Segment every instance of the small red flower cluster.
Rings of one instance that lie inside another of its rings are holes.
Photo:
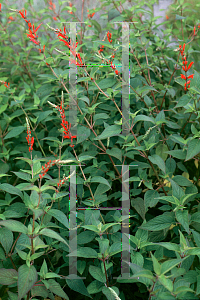
[[[184,42],[183,49],[181,45],[179,45],[181,56],[182,56],[183,64],[182,68],[186,75],[181,74],[181,78],[186,80],[186,83],[184,84],[184,88],[186,92],[187,88],[190,88],[190,79],[188,82],[187,78],[188,79],[192,78],[193,79],[194,74],[187,76],[187,72],[191,67],[194,62],[191,62],[187,67],[188,60],[187,62],[185,54],[184,52],[185,48],[185,44]]]
[[[116,69],[115,64],[113,67],[112,62],[113,61],[108,60],[110,61],[106,60],[107,65],[108,63],[111,64],[111,66],[110,64],[111,68],[115,70],[116,75],[119,75],[121,73],[117,70],[114,69]],[[110,41],[111,36],[111,32],[110,34],[108,30],[107,36],[110,43],[111,42],[113,41],[111,39]],[[98,52],[99,52],[99,55],[103,50],[104,46],[103,44]],[[113,52],[111,57],[114,58],[115,56]]]
[[[8,88],[10,84],[9,82],[7,85],[7,82],[1,81],[0,82],[4,83],[4,87],[5,86]]]
[[[68,11],[68,13],[73,14],[73,12],[72,11]],[[69,6],[72,7],[72,3],[69,3]]]
[[[64,109],[62,109],[62,103],[60,107],[58,105],[57,108],[59,111],[61,115],[62,121],[61,125],[64,129],[65,130],[64,133],[65,134],[64,137],[65,138],[71,139],[72,144],[73,142],[73,138],[76,138],[76,136],[72,136],[70,132],[69,131],[71,127],[71,124],[68,123],[68,121],[66,121],[65,116]],[[74,147],[74,145],[69,145],[72,147]],[[65,125],[66,123],[66,127]]]
[[[92,14],[88,14],[88,17],[89,19],[93,17],[95,13],[94,11]],[[89,12],[89,10],[86,11]],[[94,10],[95,10],[95,9],[94,8]]]
[[[42,165],[42,174],[39,174],[39,177],[42,179],[48,171],[50,167],[56,164],[56,160],[55,159],[52,163],[51,160],[46,164],[45,165],[45,169]]]
[[[66,177],[64,178],[63,179],[58,182],[60,183],[57,183],[58,187],[64,184],[64,182],[69,178]]]
[[[51,0],[49,0],[48,3],[50,5],[49,8],[51,10],[55,10],[56,7],[54,3],[53,4]]]
[[[64,26],[64,33],[61,33],[61,28],[58,33],[57,31],[56,34],[59,36],[57,37],[62,37],[63,39],[59,38],[59,40],[64,42],[66,46],[70,49],[74,57],[77,57],[79,59],[80,63],[79,63],[72,59],[71,60],[70,59],[71,63],[75,63],[77,65],[81,67],[82,65],[83,67],[83,63],[82,60],[80,56],[80,54],[76,54],[76,50],[75,52],[74,49],[71,49],[70,42],[68,41],[68,37],[66,35],[66,30]],[[77,41],[75,47],[74,47],[74,43],[72,48],[75,48],[77,47],[78,43]],[[66,40],[63,40],[64,38]],[[58,31],[58,29],[56,30]]]
[[[99,52],[98,50],[99,54],[103,51],[104,45],[102,45],[101,47],[100,45],[100,49]]]
[[[37,41],[36,38],[38,38],[38,36],[36,36],[36,33],[39,28],[40,27],[42,23],[35,29],[34,28],[34,23],[33,26],[31,25],[30,20],[28,22],[26,18],[25,19],[26,15],[26,11],[25,9],[25,14],[24,16],[24,12],[19,11],[19,12],[21,16],[21,18],[25,18],[24,19],[28,24],[29,30],[29,34],[27,34],[27,37],[29,37],[31,41],[38,45],[41,43]],[[44,47],[45,47],[44,45],[43,49],[44,51]],[[41,53],[41,48],[40,51]],[[33,30],[33,32],[31,31]],[[31,29],[32,27],[32,30]]]
[[[54,3],[53,4],[51,0],[49,0],[48,2],[49,6],[50,4],[49,9],[54,11],[54,13],[56,13],[55,10],[56,7]],[[57,19],[54,15],[53,19],[56,21]]]
[[[26,140],[27,138],[28,145],[30,145],[29,150],[29,152],[32,152],[33,148],[34,141],[34,137],[31,138],[31,132],[30,127],[28,121],[28,119],[26,119],[27,125],[27,135]]]
[[[33,148],[34,141],[34,137],[31,138],[31,131],[27,130],[27,135],[26,140],[27,138],[28,145],[32,146],[30,147],[29,148],[29,152],[32,152]]]
[[[108,40],[111,44],[112,42],[112,40],[110,40],[112,35],[113,34],[109,33],[109,30],[107,34]]]
[[[15,19],[11,16],[9,16],[8,19],[14,21]],[[8,24],[12,22],[10,21],[8,21]]]

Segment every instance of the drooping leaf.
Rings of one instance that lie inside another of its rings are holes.
[[[152,219],[145,224],[143,224],[138,228],[145,229],[151,231],[158,231],[169,227],[175,222],[174,213],[168,212],[164,213],[163,214]]]
[[[69,298],[65,292],[63,290],[59,283],[57,282],[53,279],[49,279],[48,281],[49,285],[49,290],[56,295],[58,295],[60,297],[65,298],[63,299],[69,300]]]
[[[94,266],[90,265],[89,269],[89,273],[91,274],[93,278],[103,283],[106,283],[106,277],[104,273],[102,272],[101,268]]]
[[[27,234],[28,230],[26,226],[22,223],[18,221],[13,220],[9,219],[11,220],[6,220],[0,221],[0,225],[4,226],[10,230],[14,232],[20,232],[26,234]]]
[[[13,243],[13,235],[12,231],[5,227],[1,227],[3,228],[0,228],[0,242],[2,245],[6,253],[7,254],[8,254],[10,250]]]
[[[51,209],[49,210],[48,210],[47,214],[48,214],[54,217],[67,228],[69,229],[69,225],[67,217],[62,211],[55,209]]]
[[[57,240],[61,242],[62,242],[69,247],[68,243],[56,232],[50,229],[46,228],[45,228],[41,230],[40,233],[41,234]]]
[[[17,279],[13,277],[17,277],[18,275],[17,271],[14,269],[6,269],[2,268],[1,270],[0,268],[0,284],[3,285],[11,285],[17,282]]]
[[[19,267],[18,272],[18,300],[21,300],[31,289],[37,280],[38,278],[37,272],[34,266],[32,265],[31,264],[30,269],[27,265],[23,265]]]
[[[69,280],[71,279],[66,279],[66,281],[69,287],[70,288],[78,293],[79,293],[86,296],[90,298],[92,298],[88,292],[87,288],[86,288],[84,283],[82,279],[75,279]]]
[[[200,152],[200,140],[198,139],[195,139],[191,140],[188,144],[187,154],[186,157],[186,161],[191,159],[192,158]]]
[[[117,125],[112,125],[110,126],[109,126],[106,128],[105,129],[98,137],[94,138],[94,140],[100,140],[105,139],[109,137],[116,136],[120,135],[121,131],[121,126]]]

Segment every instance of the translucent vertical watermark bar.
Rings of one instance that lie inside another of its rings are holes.
[[[76,87],[77,73],[77,67],[74,63],[70,63],[69,78],[69,91],[72,97],[70,97],[69,106],[70,107],[69,114],[69,123],[71,123],[71,126],[70,131],[72,136],[77,136],[77,91]],[[76,53],[75,49],[76,45],[76,22],[70,22],[70,49],[71,47],[70,56],[70,60],[76,60]]]
[[[130,128],[129,123],[130,101],[129,98],[130,90],[129,92],[130,86],[130,81],[129,60],[129,25],[127,22],[123,22],[122,25],[122,113],[124,117],[123,119],[122,117],[122,135],[127,136],[129,132]]]
[[[70,176],[70,204],[69,202],[70,214],[69,224],[70,229],[69,236],[69,248],[70,246],[72,252],[77,251],[77,231],[76,226],[77,228],[76,219],[76,176]],[[77,275],[77,256],[69,256],[69,275],[71,276],[73,275],[75,279]],[[75,165],[71,165],[70,168],[70,175],[75,170],[76,173],[76,167]]]
[[[69,247],[70,251],[73,255],[69,256],[69,275],[65,277],[67,278],[65,279],[87,279],[84,277],[78,277],[77,274],[77,230],[76,213],[77,215],[76,208],[76,165],[70,165],[70,174],[72,174],[70,177],[70,188],[69,186],[70,191],[69,212],[70,215],[69,220]]]
[[[127,165],[122,165],[122,268],[121,272],[123,280],[124,279],[131,276],[130,275],[129,267],[130,263],[130,245],[128,250],[126,245],[129,245],[129,238],[124,234],[129,234],[129,224],[130,208],[129,187],[129,166]],[[127,262],[129,263],[127,265],[126,261]]]
[[[123,280],[130,277],[130,253],[129,236],[129,224],[130,208],[129,185],[129,165],[122,165],[122,253],[121,274]],[[129,50],[129,22],[122,22],[122,135],[127,136],[130,130],[129,118],[130,108],[130,101],[129,97],[130,91],[130,85]]]

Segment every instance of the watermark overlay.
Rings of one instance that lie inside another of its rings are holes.
[[[122,210],[122,233],[121,272],[121,278],[123,279],[130,278],[130,239],[129,230],[130,208],[129,183],[129,165],[118,165],[122,167],[122,206],[120,207],[108,208],[110,207],[89,208],[91,211],[92,209],[99,210]],[[129,133],[130,124],[129,126],[130,100],[129,98],[130,94],[130,77],[129,54],[129,22],[114,22],[117,23],[122,23],[122,96],[122,135],[127,136]],[[73,251],[73,256],[69,256],[69,276],[66,278],[75,279],[85,279],[87,278],[77,276],[77,224],[76,220],[77,210],[87,210],[87,207],[76,208],[76,165],[70,165],[70,174],[75,173],[70,178],[70,201],[69,206],[70,210],[69,229],[69,245],[72,253]],[[69,122],[72,124],[71,129],[72,135],[77,135],[77,92],[76,88],[77,70],[77,66],[74,64],[70,64],[70,92],[72,96],[70,101]],[[70,37],[72,48],[75,51],[73,47],[76,43],[76,22],[66,22],[70,24]],[[72,52],[70,56],[73,56]]]

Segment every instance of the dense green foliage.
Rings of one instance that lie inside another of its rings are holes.
[[[128,10],[123,7],[124,1],[100,1],[100,7],[95,9],[95,14],[104,8],[105,13],[100,16],[104,21],[103,29],[94,17],[88,17],[84,6],[86,24],[77,24],[77,49],[85,66],[77,68],[77,138],[73,139],[74,149],[71,145],[71,139],[64,139],[59,110],[55,107],[63,102],[67,121],[71,110],[65,107],[70,104],[69,50],[52,29],[42,23],[37,32],[40,47],[27,37],[28,25],[24,18],[4,1],[1,6],[0,89],[0,294],[1,300],[42,299],[69,299],[120,300],[139,299],[159,300],[200,299],[200,226],[199,185],[200,123],[199,116],[200,78],[198,62],[199,37],[198,20],[187,30],[187,13],[184,19],[182,14],[187,6],[190,23],[194,7],[188,6],[180,0],[174,4],[177,16],[172,22],[180,21],[181,31],[168,20],[164,23],[167,27],[162,33],[153,16],[152,7],[155,1],[139,1]],[[120,210],[97,209],[103,207],[120,207],[122,203],[122,165],[129,165],[130,221],[129,225],[130,241],[130,278],[121,279],[121,241],[122,219]],[[129,65],[130,71],[130,129],[126,137],[121,133],[122,111],[121,105],[122,77],[122,62],[122,24],[118,23],[116,30],[114,22],[129,21],[130,33]],[[45,10],[35,11],[32,0],[24,4],[28,20],[37,27],[46,19],[51,18],[50,27],[63,30],[63,22],[78,21],[75,6],[59,3],[59,7],[49,9],[50,4],[45,1]],[[70,216],[69,185],[70,165],[76,165],[77,221],[77,253],[71,253],[69,248]],[[78,276],[86,279],[69,279],[69,256],[77,256]],[[191,76],[190,84],[185,88],[182,54],[186,56],[188,69],[187,76]],[[34,141],[32,152],[27,142],[27,123]],[[57,160],[45,174],[43,167],[50,161]],[[92,36],[84,36],[88,25],[93,32]],[[171,46],[170,37],[177,37],[176,46]],[[106,63],[114,52],[112,63],[116,70]],[[57,191],[58,184],[64,177],[69,177]],[[107,37],[108,30],[112,37],[111,43]],[[97,52],[103,44],[103,52]],[[185,52],[181,54],[179,44]],[[44,53],[39,51],[45,45]],[[87,210],[77,209],[86,206]],[[147,10],[141,8],[145,3]],[[69,33],[68,23],[65,30]],[[147,16],[144,21],[142,14]],[[88,13],[93,14],[93,8]],[[102,42],[102,32],[105,38]]]

